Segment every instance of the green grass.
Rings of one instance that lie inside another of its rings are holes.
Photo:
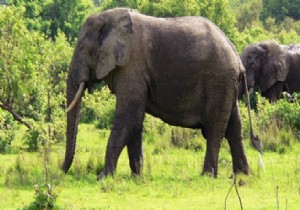
[[[88,162],[93,162],[93,167],[103,163],[108,132],[100,132],[91,125],[80,124],[75,160],[71,170],[67,175],[61,173],[58,167],[61,163],[64,155],[64,144],[53,147],[49,164],[49,172],[57,199],[56,204],[63,209],[165,209],[224,209],[226,196],[234,181],[230,177],[232,172],[231,157],[227,146],[223,146],[220,153],[219,170],[218,178],[214,179],[208,176],[200,176],[204,157],[204,151],[194,151],[181,148],[176,148],[170,145],[170,139],[165,140],[159,138],[154,142],[144,142],[144,163],[143,176],[136,178],[132,177],[129,170],[127,153],[125,149],[120,157],[115,177],[109,177],[97,182],[95,172],[87,173],[86,168]],[[238,175],[237,182],[244,181],[245,185],[237,187],[244,209],[277,209],[277,201],[281,209],[300,209],[300,142],[294,142],[290,148],[283,153],[277,152],[266,152],[263,157],[266,168],[266,173],[258,167],[258,153],[249,147],[246,141],[246,151],[251,169],[250,176]],[[6,155],[0,155],[0,209],[21,209],[34,201],[34,184],[44,182],[43,169],[43,157],[41,153],[28,153],[24,152],[20,154]],[[233,188],[227,200],[227,209],[240,209],[238,197]]]

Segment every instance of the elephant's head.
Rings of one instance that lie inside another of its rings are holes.
[[[242,62],[246,70],[248,90],[251,93],[255,85],[259,87],[261,92],[263,93],[270,89],[276,82],[281,81],[285,81],[288,73],[288,66],[286,53],[284,51],[277,42],[273,41],[266,41],[256,44],[252,44],[246,47],[243,51],[241,57]]]
[[[62,168],[64,172],[68,171],[72,163],[75,151],[76,137],[79,118],[79,113],[81,98],[85,89],[95,82],[103,79],[118,66],[124,66],[129,59],[131,49],[131,45],[133,33],[133,27],[130,15],[131,10],[125,9],[117,9],[113,10],[108,10],[99,15],[91,15],[85,22],[80,32],[70,66],[67,82],[67,103],[68,107],[67,114],[67,143],[66,147],[65,160]]]

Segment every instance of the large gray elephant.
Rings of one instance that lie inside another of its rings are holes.
[[[252,93],[254,86],[257,85],[262,95],[269,99],[270,103],[281,98],[283,91],[287,91],[291,94],[300,91],[300,45],[296,44],[290,45],[280,45],[275,41],[271,40],[258,43],[252,44],[244,48],[241,57],[243,64],[246,68],[247,80],[248,88],[250,93]],[[244,91],[242,84],[239,89],[239,98],[241,98]]]
[[[130,167],[133,174],[141,174],[143,156],[142,151],[142,131],[145,112],[157,117],[172,125],[200,129],[207,140],[207,145],[203,171],[217,176],[218,170],[218,158],[221,139],[225,136],[230,144],[234,173],[242,172],[248,174],[248,164],[243,146],[241,131],[241,122],[237,99],[238,80],[245,77],[245,70],[233,45],[226,37],[223,32],[207,19],[200,17],[156,18],[140,14],[134,10],[122,8],[115,8],[89,17],[84,24],[79,35],[70,66],[67,82],[67,105],[69,106],[67,116],[67,139],[65,159],[62,169],[66,173],[71,165],[74,156],[81,98],[84,89],[89,88],[95,83],[104,79],[112,93],[116,94],[116,111],[112,129],[107,146],[104,170],[99,174],[98,178],[115,173],[118,159],[123,148],[127,146]],[[252,143],[261,152],[261,142],[252,132]]]

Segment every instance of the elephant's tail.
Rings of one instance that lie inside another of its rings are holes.
[[[242,76],[242,81],[244,85],[244,88],[247,100],[247,105],[249,118],[250,130],[250,139],[254,148],[256,148],[258,152],[262,155],[263,153],[263,147],[262,143],[260,139],[254,132],[252,121],[250,106],[250,102],[248,90],[247,83],[246,74],[244,73],[240,76]]]

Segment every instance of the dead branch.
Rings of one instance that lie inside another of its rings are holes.
[[[1,103],[0,104],[0,108],[1,108],[7,111],[12,115],[15,120],[24,125],[28,128],[31,129],[31,125],[23,120],[23,118],[14,111],[13,108],[5,104]]]

